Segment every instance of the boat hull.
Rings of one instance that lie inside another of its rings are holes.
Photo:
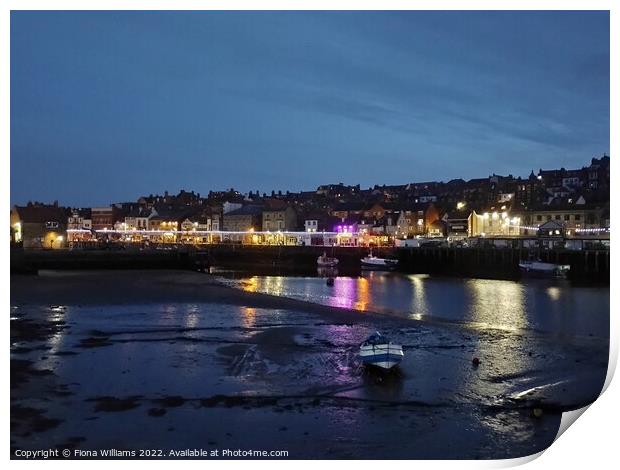
[[[370,260],[362,259],[361,262],[361,267],[364,269],[387,270],[391,270],[395,269],[397,265],[396,261],[385,260],[381,259]]]
[[[317,260],[317,266],[320,267],[336,267],[338,264],[339,260],[335,258],[323,257],[319,257]]]
[[[402,346],[390,343],[389,344],[367,345],[360,347],[360,358],[364,364],[384,369],[390,369],[402,362],[404,355],[402,348]]]
[[[522,274],[523,275],[528,277],[545,278],[565,278],[570,270],[570,266],[566,265],[559,265],[551,263],[535,262],[519,262],[519,268]]]

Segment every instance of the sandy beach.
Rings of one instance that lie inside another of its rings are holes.
[[[215,276],[183,271],[43,271],[37,276],[14,275],[11,279],[11,446],[13,450],[70,449],[74,458],[101,457],[102,449],[135,453],[107,457],[200,457],[196,450],[216,451],[219,458],[249,457],[231,450],[285,451],[289,454],[265,458],[512,458],[531,454],[546,448],[555,438],[562,411],[579,408],[596,399],[606,375],[608,344],[598,338],[552,338],[544,334],[466,328],[459,325],[404,319],[239,290],[222,284]],[[377,328],[402,344],[407,354],[399,372],[386,376],[373,374],[362,367],[356,354],[360,342]],[[142,449],[157,450],[156,455],[140,455]],[[480,357],[480,366],[472,365],[472,357]]]

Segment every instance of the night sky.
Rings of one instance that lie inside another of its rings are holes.
[[[609,17],[607,12],[255,12],[13,12],[11,16],[11,203],[36,200],[86,206],[133,200],[141,195],[193,189],[205,195],[209,191],[234,187],[240,191],[310,190],[323,183],[374,185],[488,176],[492,173],[527,176],[532,168],[582,167],[593,157],[609,151]]]

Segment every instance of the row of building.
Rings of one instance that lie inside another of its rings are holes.
[[[296,193],[273,192],[269,195],[252,192],[245,195],[233,190],[209,193],[207,197],[183,190],[176,194],[142,196],[136,201],[89,208],[69,208],[35,202],[11,208],[11,242],[22,245],[26,249],[50,249],[86,246],[105,241],[144,243],[192,243],[196,244],[236,242],[262,244],[339,244],[344,245],[393,244],[394,240],[421,237],[513,237],[538,235],[541,226],[553,222],[552,234],[564,236],[605,236],[609,231],[609,157],[605,156],[578,170],[541,170],[525,179],[494,175],[480,180],[420,183],[398,186],[376,186],[363,191],[359,186],[346,186],[341,183],[319,186],[316,191]]]

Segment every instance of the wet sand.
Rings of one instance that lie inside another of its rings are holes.
[[[288,458],[509,458],[532,454],[546,448],[555,438],[562,410],[578,408],[596,399],[606,374],[608,345],[596,338],[551,338],[543,334],[481,330],[402,319],[237,290],[222,285],[210,275],[173,271],[42,272],[40,276],[11,276],[11,449],[56,448],[88,451],[158,449],[168,458],[171,450],[204,449],[221,451],[227,449],[288,451]],[[355,354],[360,341],[377,328],[403,344],[407,354],[399,372],[385,376],[366,371]],[[478,367],[471,365],[474,355],[482,360]]]
[[[117,305],[137,303],[202,302],[221,303],[265,308],[300,309],[319,314],[336,315],[343,319],[359,319],[359,311],[337,308],[291,299],[258,293],[245,292],[231,287],[220,282],[214,276],[188,271],[164,270],[143,270],[137,271],[119,270],[117,271],[40,271],[38,276],[16,275],[11,276],[11,305]]]

